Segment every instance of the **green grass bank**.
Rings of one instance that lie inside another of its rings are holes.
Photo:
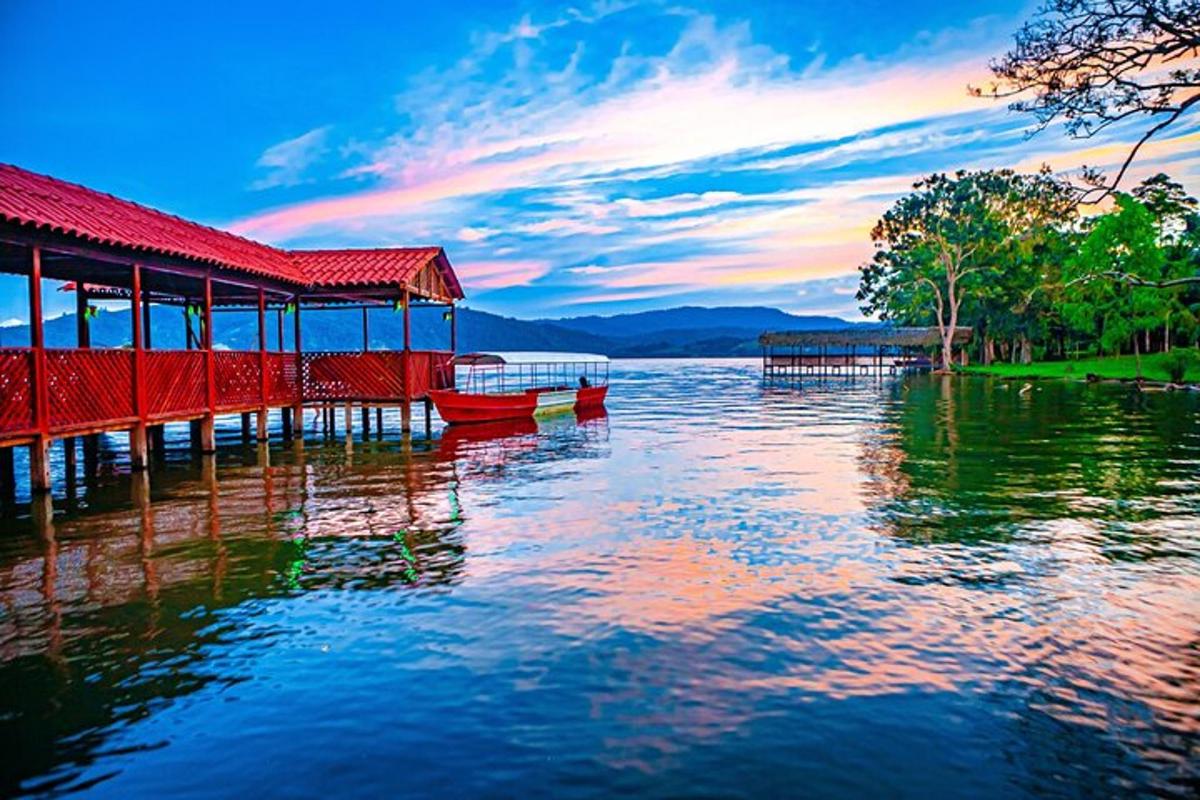
[[[979,365],[966,367],[962,371],[968,374],[990,375],[1010,379],[1064,379],[1083,380],[1090,373],[1103,379],[1134,380],[1137,376],[1136,358],[1131,355],[1092,357],[1075,360],[1021,364],[999,363],[988,366]],[[1200,356],[1194,349],[1189,349],[1170,353],[1156,353],[1142,356],[1142,375],[1148,381],[1171,382],[1170,366],[1173,360],[1183,358],[1187,361],[1183,381],[1193,383],[1200,382]]]

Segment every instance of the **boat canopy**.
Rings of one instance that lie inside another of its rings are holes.
[[[459,355],[454,358],[455,365],[470,366],[486,366],[548,364],[607,364],[609,360],[608,356],[595,354],[541,351],[510,351],[508,352],[479,352]]]

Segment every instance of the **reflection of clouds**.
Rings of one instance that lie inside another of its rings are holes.
[[[1197,436],[1194,397],[1152,398],[1149,409],[1084,387],[1047,388],[1030,399],[973,381],[805,381],[793,391],[761,386],[756,362],[615,363],[608,416],[580,424],[570,416],[494,433],[448,432],[435,442],[308,449],[302,465],[284,459],[270,468],[270,515],[263,510],[264,481],[256,472],[223,467],[219,498],[221,545],[226,549],[222,625],[165,617],[157,624],[198,660],[190,672],[248,671],[270,652],[311,655],[314,682],[333,674],[310,646],[331,641],[346,681],[327,690],[353,708],[369,708],[383,692],[407,691],[405,717],[435,721],[439,737],[487,732],[524,747],[533,761],[567,748],[592,765],[661,777],[666,770],[695,771],[718,748],[724,758],[806,740],[819,758],[859,735],[907,735],[948,726],[1017,771],[1061,782],[1058,759],[1125,779],[1114,752],[1144,768],[1190,776],[1200,721],[1199,618]],[[210,494],[188,481],[165,491],[155,507],[153,548],[139,549],[141,516],[127,508],[60,521],[56,579],[67,657],[78,639],[137,629],[127,616],[145,597],[142,554],[153,560],[164,615],[186,602],[211,607]],[[23,611],[0,619],[6,659],[16,641],[33,653],[45,649],[49,629],[40,556],[4,560],[5,601]],[[247,684],[243,696],[267,709],[276,699]],[[303,559],[295,584],[279,577]],[[1072,749],[1097,745],[1082,761]]]

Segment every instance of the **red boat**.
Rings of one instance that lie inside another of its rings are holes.
[[[468,368],[464,380],[455,382],[462,389],[430,391],[430,396],[443,420],[450,424],[477,423],[516,419],[531,419],[536,414],[550,414],[574,410],[579,412],[603,407],[608,387],[609,360],[606,356],[590,354],[543,352],[466,353],[454,359],[454,366]]]

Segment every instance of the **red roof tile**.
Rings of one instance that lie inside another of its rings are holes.
[[[415,248],[342,249],[338,250],[296,250],[289,253],[297,267],[306,274],[315,286],[358,287],[384,284],[391,285],[410,281],[427,265],[434,262],[452,295],[459,299],[463,296],[462,289],[441,247],[420,247]]]
[[[454,297],[462,298],[462,289],[441,247],[350,250],[313,250],[289,251],[272,247],[78,185],[28,171],[12,165],[0,164],[0,220],[74,236],[88,241],[188,259],[310,287],[358,287],[399,284],[412,278],[423,267],[433,260]]]

